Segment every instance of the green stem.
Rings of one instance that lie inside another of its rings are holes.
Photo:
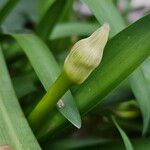
[[[70,81],[69,79],[64,71],[62,71],[62,72],[57,79],[53,84],[48,91],[44,96],[42,99],[33,110],[29,115],[28,118],[28,122],[29,120],[30,125],[34,131],[38,129],[38,128],[42,123],[45,119],[45,118],[50,112],[54,107],[59,99],[60,99],[73,83],[72,83],[71,79]]]

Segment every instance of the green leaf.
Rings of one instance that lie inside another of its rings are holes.
[[[19,0],[9,0],[3,7],[0,11],[0,26],[4,20],[13,8],[15,7]]]
[[[37,18],[36,17],[36,13],[37,3],[38,1],[37,0],[33,1],[27,0],[19,0],[18,4],[17,5],[9,14],[5,20],[2,25],[3,32],[11,33],[16,32],[21,32],[26,30],[25,27],[30,28],[32,26],[32,23],[33,21],[34,23]],[[0,2],[3,1],[10,1],[8,0],[0,0]],[[30,27],[28,25],[28,23],[31,23],[30,25],[31,25]],[[15,0],[9,0],[12,2]]]
[[[38,1],[39,5],[38,3],[38,14],[40,19],[41,19],[49,8],[50,6],[51,8],[51,4],[52,5],[54,1],[57,1],[55,0],[41,0],[43,1]]]
[[[13,148],[11,149],[22,150],[30,149],[35,150],[39,150],[41,149],[38,144],[26,120],[19,105],[18,101],[15,95],[11,82],[4,60],[1,48],[0,50],[0,95],[0,146],[4,145],[8,145]]]
[[[143,67],[144,64],[141,64],[143,65],[139,67],[130,77],[130,82],[132,90],[135,96],[140,108],[142,113],[143,123],[143,129],[142,133],[143,135],[146,134],[147,131],[150,123],[150,112],[149,107],[150,101],[149,103],[150,95],[150,87],[148,82],[148,78],[145,77],[145,73]]]
[[[119,125],[115,119],[114,117],[112,118],[113,122],[118,130],[123,140],[126,150],[133,150],[133,147],[128,137],[121,127]]]
[[[134,93],[136,93],[135,96],[140,106],[142,112],[143,120],[144,127],[143,128],[143,134],[145,134],[145,133],[148,128],[150,121],[150,108],[149,110],[150,102],[150,89],[147,83],[147,81],[144,75],[144,73],[142,67],[141,67],[135,71],[130,78],[131,87]]]
[[[15,34],[11,35],[16,39],[17,42],[24,51],[26,54],[39,78],[43,85],[46,90],[48,90],[51,85],[56,79],[58,76],[60,72],[59,66],[58,65],[55,59],[48,48],[47,47],[37,36],[30,34]],[[77,108],[74,100],[71,94],[72,93],[68,91],[62,98],[63,102],[64,102],[65,106],[63,109],[59,108],[58,109],[68,120],[78,128],[82,127],[81,126],[81,120],[79,112]]]
[[[50,6],[49,8],[45,13],[43,16],[37,24],[36,28],[36,32],[42,39],[46,40],[52,31],[55,25],[58,21],[64,8],[67,1],[68,0],[55,0],[52,4],[52,6],[50,2]]]
[[[113,39],[109,41],[104,51],[104,55],[102,61],[100,65],[91,75],[88,80],[85,81],[78,89],[75,93],[75,97],[81,110],[86,112],[87,111],[97,104],[105,95],[113,89],[130,74],[132,73],[134,69],[138,67],[149,55],[150,54],[149,47],[150,49],[150,44],[148,40],[150,37],[149,27],[150,23],[150,15],[147,15],[147,16],[138,21],[127,28],[114,37]],[[86,91],[90,91],[87,94]]]
[[[100,25],[92,23],[64,23],[57,25],[54,29],[51,35],[50,34],[50,39],[52,40],[60,38],[68,37],[73,36],[87,36],[94,32],[94,31],[100,27]]]
[[[124,82],[123,82],[118,86],[104,98],[100,104],[101,105],[97,105],[94,109],[94,110],[92,111],[97,112],[101,111],[101,109],[106,107],[113,106],[119,103],[133,99],[134,99],[134,96],[131,90],[130,86],[127,81],[126,79]]]
[[[67,0],[66,4],[60,18],[59,22],[66,22],[70,20],[72,16],[73,6],[74,0]]]
[[[150,23],[150,15],[148,15],[136,22],[124,30],[122,31],[114,37],[108,42],[104,51],[104,55],[101,63],[98,68],[94,71],[86,81],[72,92],[75,97],[76,101],[77,101],[78,107],[83,115],[94,107],[111,91],[116,87],[138,67],[150,54],[150,43],[148,39],[150,39],[150,33],[149,29]],[[48,132],[51,133],[56,132],[57,129],[60,125],[55,124],[55,127],[51,128],[50,127],[51,120],[49,120],[49,125],[47,129],[47,127],[43,127],[42,132],[45,132],[45,136]],[[62,120],[60,115],[58,120]],[[55,114],[54,118],[58,115],[56,114]],[[64,122],[62,121],[62,125]]]
[[[19,76],[15,77],[12,79],[15,91],[18,98],[20,98],[36,90],[36,88],[32,80],[29,76]]]
[[[101,1],[97,0],[93,1],[87,0],[83,0],[88,6],[91,10],[99,22],[100,23],[108,22],[110,24],[111,28],[111,36],[113,36],[123,29],[125,27],[125,23],[124,23],[123,19],[120,14],[117,10],[112,2],[113,1],[99,0]],[[139,66],[139,71],[137,71],[133,74],[133,78],[131,74],[131,77],[130,82],[133,88],[134,87],[136,87],[136,90],[135,90],[132,88],[132,90],[135,96],[136,97],[139,104],[140,108],[142,112],[143,119],[143,134],[147,132],[146,131],[149,125],[150,115],[146,115],[144,114],[149,114],[149,108],[147,107],[142,107],[148,104],[149,102],[148,98],[144,98],[144,100],[143,101],[143,97],[150,97],[148,96],[150,92],[149,90],[145,90],[147,91],[145,93],[141,92],[142,95],[139,98],[139,93],[141,89],[138,85],[140,85],[143,78],[140,73],[141,68]],[[146,87],[148,87],[147,82],[144,82],[142,83],[146,85],[142,85]],[[138,76],[139,80],[134,80],[134,76]],[[143,113],[143,111],[144,111],[146,112]],[[131,80],[133,79],[134,81]],[[147,96],[144,95],[146,94]]]
[[[95,1],[87,0],[82,0],[86,5],[87,3],[87,5],[94,15],[99,22],[99,23],[103,24],[103,23],[107,22],[109,23],[111,28],[110,33],[110,37],[114,36],[115,35],[119,32],[124,28],[125,28],[125,24],[122,18],[113,4],[114,3],[110,0],[93,0]]]
[[[99,144],[97,143],[91,147],[90,148],[89,150],[91,149],[94,150],[100,149],[101,150],[123,150],[123,144],[122,142],[114,141],[109,141],[111,142]],[[148,150],[150,146],[150,138],[139,138],[137,139],[131,140],[133,146],[135,150]],[[86,150],[89,148],[87,147],[85,150]],[[84,150],[83,147],[82,149]]]
[[[142,68],[144,72],[145,77],[148,83],[150,89],[150,75],[149,77],[150,73],[150,57],[143,63]]]

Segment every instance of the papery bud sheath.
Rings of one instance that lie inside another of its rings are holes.
[[[109,27],[109,26],[106,22],[103,26],[98,29],[89,37],[81,40],[76,43],[72,48],[70,52],[65,61],[64,66],[64,70],[71,81],[77,84],[81,84],[100,63],[102,58],[104,48],[107,42],[110,28]]]

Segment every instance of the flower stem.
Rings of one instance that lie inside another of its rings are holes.
[[[28,122],[29,120],[30,125],[34,131],[38,129],[38,128],[42,123],[45,119],[45,118],[50,112],[53,109],[57,102],[64,94],[70,87],[73,83],[72,82],[68,77],[64,71],[62,71],[62,72],[57,79],[52,85],[42,99],[36,106],[33,110],[29,115],[28,118]]]

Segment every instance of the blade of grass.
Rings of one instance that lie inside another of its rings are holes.
[[[46,40],[52,31],[55,25],[58,21],[64,8],[66,4],[67,0],[55,0],[49,8],[45,13],[38,23],[35,30],[37,34],[38,35],[44,40]]]
[[[48,48],[47,47],[37,36],[30,34],[13,34],[15,35],[11,35],[16,39],[17,42],[24,51],[25,52],[33,67],[43,85],[46,91],[47,90],[48,90],[51,85],[56,79],[58,76],[60,72],[59,66],[58,65],[55,59]],[[78,128],[82,127],[81,126],[81,120],[79,112],[77,108],[74,100],[72,94],[71,96],[71,92],[68,91],[62,98],[63,102],[64,102],[65,106],[64,108],[58,108],[59,111],[74,125]]]
[[[100,104],[101,105],[97,105],[94,109],[93,111],[96,112],[101,111],[102,106],[104,108],[108,106],[109,108],[110,104],[112,106],[122,102],[127,101],[130,99],[134,99],[134,96],[131,90],[130,86],[127,81],[127,80],[123,82],[116,88],[106,96]]]
[[[150,87],[150,75],[149,77],[150,73],[150,57],[143,63],[142,68],[144,70],[144,74],[146,79],[148,81],[149,89]]]
[[[115,35],[120,32],[124,27],[125,29],[125,23],[122,18],[113,4],[114,3],[110,0],[93,0],[95,1],[87,0],[82,0],[89,8],[92,12],[96,18],[99,22],[101,24],[106,23],[104,22],[108,22],[109,23],[111,28],[110,33],[110,37],[114,36]]]
[[[48,39],[48,44],[55,54],[56,54],[61,51],[61,52],[67,49],[68,49],[69,45],[70,47],[71,39],[69,38],[62,38],[64,39],[60,39],[54,40],[52,41]],[[72,8],[73,4],[73,0],[67,0],[66,4],[63,11],[62,12],[61,17],[60,15],[59,23],[65,22],[69,22],[72,18],[73,12],[73,6]]]
[[[99,103],[100,103],[102,99],[128,76],[150,55],[150,44],[148,39],[150,38],[150,33],[149,29],[150,23],[150,15],[147,15],[147,16],[136,22],[124,30],[122,31],[114,37],[108,42],[104,51],[104,55],[102,61],[100,65],[90,76],[83,84],[79,86],[77,90],[73,91],[72,92],[75,97],[76,100],[79,108],[82,114],[83,115],[94,107]],[[57,115],[56,113],[54,117],[55,118],[57,118],[58,124],[56,122],[55,126],[51,127],[51,125],[52,121],[50,119],[48,124],[41,129],[38,136],[41,137],[49,133],[49,134],[56,133],[58,127],[60,127],[64,122],[60,116],[56,117]]]
[[[36,88],[32,80],[29,76],[18,76],[16,77],[15,77],[12,79],[15,91],[18,98],[21,98],[26,95],[36,90]]]
[[[101,1],[97,0],[93,1],[87,0],[83,0],[88,6],[91,10],[99,22],[99,23],[103,24],[104,22],[108,22],[112,28],[111,29],[112,32],[111,36],[113,36],[123,29],[125,26],[125,24],[122,17],[113,4],[112,1],[100,0]],[[148,109],[147,105],[149,102],[149,100],[148,99],[150,91],[149,90],[145,90],[148,91],[144,93],[142,91],[141,94],[143,93],[144,94],[143,95],[139,97],[139,92],[138,92],[132,88],[132,90],[134,94],[137,99],[137,103],[138,102],[142,113],[143,121],[143,134],[147,132],[146,131],[149,125],[150,115],[143,115],[145,114],[149,114],[150,112],[149,107]],[[134,76],[138,76],[139,80],[134,80],[130,79],[130,83],[132,86],[130,87],[135,87],[136,85],[140,85],[144,78],[139,72],[141,71],[138,71],[133,73],[133,79],[134,77]],[[146,81],[142,83],[146,88],[148,86]],[[141,89],[140,86],[137,86],[136,89],[139,87],[138,91],[142,90]],[[141,67],[139,67],[139,70],[141,70]],[[143,98],[146,97],[148,97],[147,98]],[[146,93],[146,96],[145,95]]]
[[[146,78],[144,76],[143,71],[141,66],[140,68],[135,71],[129,79],[133,81],[129,83],[131,83],[131,87],[135,94],[136,92],[136,95],[135,96],[140,106],[142,112],[142,116],[146,116],[147,117],[143,117],[143,121],[145,125],[143,129],[143,134],[145,133],[148,128],[150,120],[150,107],[149,109],[150,105],[150,90],[147,83]]]
[[[66,5],[67,6],[65,6],[59,21],[62,22],[68,22],[66,21],[70,20],[70,18],[72,14],[73,6],[72,8],[73,4],[73,1],[75,0],[67,0]]]
[[[87,36],[94,32],[94,31],[100,27],[101,26],[97,24],[87,23],[62,23],[64,24],[60,24],[55,27],[51,35],[50,36],[50,40],[54,40],[55,39],[67,37],[74,36]]]
[[[9,0],[3,7],[0,11],[0,26],[4,20],[13,8],[15,7],[19,0]]]
[[[49,8],[53,3],[55,0],[41,0],[43,1],[39,1],[39,4],[38,7],[39,5],[38,10],[39,19],[41,19]]]
[[[37,141],[28,125],[26,120],[19,105],[18,101],[15,95],[11,82],[6,66],[3,56],[1,48],[0,51],[0,95],[0,140],[0,145],[8,145],[13,148],[11,149],[22,150],[26,150],[27,148],[29,149],[38,150],[42,149],[39,146]]]
[[[133,150],[133,147],[128,137],[121,127],[119,125],[114,117],[112,118],[113,122],[118,130],[123,140],[126,150]]]

